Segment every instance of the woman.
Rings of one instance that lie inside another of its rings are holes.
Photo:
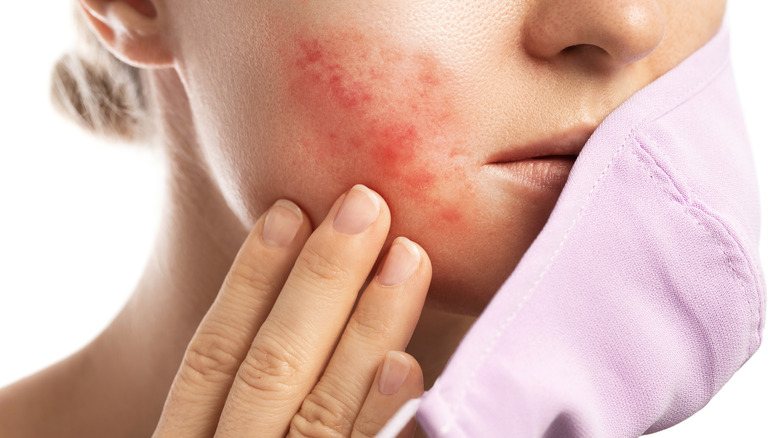
[[[722,21],[725,2],[547,2],[474,1],[365,4],[361,2],[240,2],[218,8],[206,2],[82,0],[80,8],[102,45],[134,70],[125,70],[130,86],[118,89],[123,105],[89,105],[82,94],[73,106],[88,125],[161,145],[169,158],[169,211],[152,260],[127,308],[97,340],[67,360],[4,391],[3,404],[13,407],[21,399],[64,415],[42,421],[26,410],[7,422],[32,435],[50,435],[52,430],[94,435],[169,434],[275,432],[297,434],[375,432],[399,405],[431,385],[465,332],[515,266],[547,220],[577,153],[598,124],[625,99],[676,65],[713,36]],[[158,427],[158,419],[183,355],[183,361]],[[351,319],[349,313],[364,282],[367,286]],[[124,109],[137,97],[145,112]],[[564,135],[558,146],[534,146]],[[373,283],[374,261],[386,259]],[[222,294],[204,319],[219,289]]]

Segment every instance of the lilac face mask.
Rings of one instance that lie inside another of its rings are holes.
[[[548,223],[462,342],[434,386],[421,397],[406,404],[378,436],[393,437],[414,414],[428,437],[630,437],[665,429],[699,411],[759,347],[764,320],[766,290],[758,254],[759,222],[758,192],[750,148],[730,62],[727,21],[711,40],[676,67],[628,99],[605,119],[584,147]]]

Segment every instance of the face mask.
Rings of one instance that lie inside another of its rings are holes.
[[[750,148],[730,62],[727,21],[711,40],[676,67],[629,98],[603,121],[586,144],[545,227],[462,342],[434,386],[421,397],[406,404],[387,425],[379,437],[394,436],[413,415],[429,437],[460,437],[505,436],[628,437],[668,428],[699,411],[759,347],[764,322],[766,288],[758,257],[759,217],[758,192]]]

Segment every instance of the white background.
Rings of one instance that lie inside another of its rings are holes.
[[[49,73],[54,60],[73,43],[70,1],[45,2],[5,2],[0,19],[0,202],[0,387],[38,370],[76,351],[100,332],[117,313],[135,285],[150,252],[162,202],[162,161],[146,148],[98,142],[54,114],[48,101]],[[776,224],[780,223],[778,195],[780,146],[775,129],[780,124],[778,66],[780,1],[731,0],[728,7],[734,68],[753,146],[762,192],[763,222],[761,252],[768,286],[768,317],[763,346],[703,410],[679,425],[655,435],[663,437],[701,437],[768,436],[778,433],[780,353],[780,322],[774,293],[780,284],[778,269],[780,238]]]

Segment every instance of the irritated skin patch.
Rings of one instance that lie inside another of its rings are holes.
[[[340,30],[325,38],[301,32],[294,36],[294,50],[287,52],[289,92],[304,123],[300,141],[303,152],[323,165],[342,173],[352,183],[363,183],[376,190],[386,198],[390,207],[411,202],[420,214],[431,215],[428,219],[454,226],[464,226],[461,209],[468,206],[468,196],[473,196],[470,184],[464,177],[465,158],[463,137],[457,137],[465,128],[458,122],[447,86],[453,82],[434,57],[416,50],[405,51],[389,44],[382,44],[359,33]]]

